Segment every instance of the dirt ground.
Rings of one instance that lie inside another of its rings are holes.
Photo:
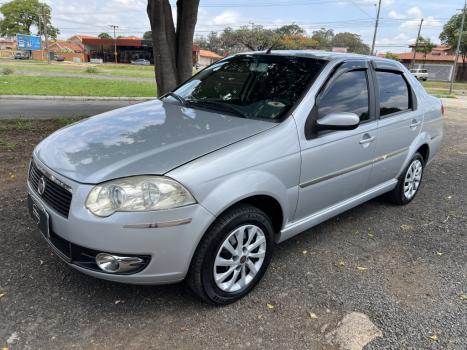
[[[195,299],[183,284],[168,286],[130,286],[101,281],[74,271],[54,256],[35,228],[27,213],[25,184],[27,166],[33,147],[45,136],[68,121],[0,121],[0,347],[5,346],[12,350],[23,349],[317,349],[334,349],[345,348],[335,336],[341,320],[354,312],[366,315],[375,328],[373,332],[378,335],[364,349],[465,349],[467,342],[467,219],[467,109],[452,109],[447,110],[444,144],[440,153],[426,171],[421,191],[412,203],[404,207],[391,206],[382,198],[375,199],[324,223],[278,246],[269,269],[263,280],[251,294],[235,304],[223,308],[207,306]],[[347,326],[355,338],[363,334],[356,321]]]

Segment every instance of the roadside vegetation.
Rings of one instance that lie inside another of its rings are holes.
[[[26,73],[31,72],[38,73],[42,72],[75,73],[90,73],[89,69],[97,69],[98,73],[104,75],[139,78],[154,78],[154,66],[140,66],[125,64],[111,64],[93,65],[88,63],[52,62],[50,65],[43,61],[31,60],[18,61],[9,59],[0,59],[0,69],[9,68],[14,69],[17,71]]]
[[[155,82],[143,82],[116,80],[86,78],[42,76],[12,75],[0,75],[0,95],[31,95],[54,96],[89,96],[112,97],[148,97],[155,96]]]
[[[442,81],[426,81],[421,83],[429,93],[441,98],[457,98],[458,96],[462,96],[467,95],[467,82],[455,82],[453,85],[453,89],[452,94],[449,94],[449,89],[450,83]]]

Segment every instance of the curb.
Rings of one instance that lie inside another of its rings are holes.
[[[19,99],[38,100],[59,100],[82,101],[146,101],[156,99],[156,97],[111,97],[89,96],[51,96],[29,95],[0,95],[0,100],[15,100]]]

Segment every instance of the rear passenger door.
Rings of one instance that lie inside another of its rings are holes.
[[[392,67],[386,63],[382,64],[375,63],[372,73],[375,81],[377,113],[379,120],[374,166],[369,183],[370,187],[375,186],[389,180],[394,179],[398,175],[407,156],[409,147],[419,133],[423,119],[423,114],[417,110],[417,101],[416,96],[407,79],[404,72],[397,66]]]
[[[345,200],[362,192],[366,189],[372,166],[372,160],[374,155],[377,126],[377,122],[374,117],[373,86],[368,69],[368,62],[362,60],[346,62],[339,66],[322,87],[316,98],[316,102],[307,120],[305,128],[305,137],[300,139],[302,161],[298,204],[295,218],[300,219]],[[316,133],[314,126],[317,120],[331,113],[348,112],[357,114],[360,118],[360,124],[355,130],[324,131]]]

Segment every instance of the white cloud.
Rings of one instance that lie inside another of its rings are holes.
[[[440,21],[436,19],[432,16],[429,16],[424,18],[424,23],[423,21],[422,30],[424,26],[425,27],[431,28],[436,27],[441,27],[442,25],[441,21]],[[421,18],[418,19],[405,21],[400,26],[401,29],[410,29],[417,28],[419,27]]]
[[[406,18],[406,16],[397,12],[398,11],[392,10],[388,13],[388,17],[394,19],[401,19]]]
[[[410,38],[404,33],[400,33],[394,37],[389,37],[391,38],[386,37],[377,39],[376,41],[376,45],[379,46],[386,46],[406,44],[408,45],[412,39],[408,39]]]
[[[422,12],[419,7],[415,7],[417,6],[410,8],[407,12],[407,14],[413,17],[418,19],[422,18]]]
[[[212,21],[211,20],[212,24],[217,25],[231,25],[239,22],[240,17],[240,13],[236,12],[237,11],[226,10],[219,15],[214,17]]]
[[[400,26],[401,29],[411,29],[418,28],[420,24],[420,20],[423,18],[424,20],[422,28],[425,27],[430,28],[441,27],[442,24],[441,21],[436,19],[432,16],[428,16],[424,17],[422,12],[419,7],[415,6],[406,11],[407,15],[415,19],[408,20],[402,23]]]

